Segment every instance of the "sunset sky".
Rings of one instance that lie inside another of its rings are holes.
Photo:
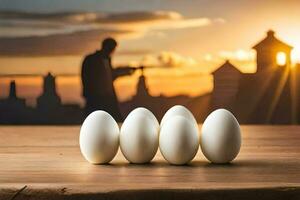
[[[8,77],[2,75],[15,74],[43,75],[50,71],[57,75],[78,75],[83,56],[94,51],[100,47],[100,41],[107,36],[115,37],[119,43],[118,49],[113,60],[114,66],[129,65],[136,66],[143,65],[157,67],[145,71],[151,94],[156,95],[162,94],[169,95],[185,94],[194,96],[209,92],[212,88],[212,77],[208,74],[229,58],[242,72],[255,72],[255,53],[250,48],[265,36],[267,30],[272,29],[276,32],[276,36],[294,47],[292,58],[293,62],[300,62],[300,0],[237,1],[229,0],[220,1],[204,0],[66,0],[0,0],[0,75],[0,98],[7,95],[8,84],[11,79],[17,79],[18,94],[28,100],[28,104],[34,104],[34,100],[41,92],[42,79],[38,77]],[[57,78],[58,90],[64,102],[82,102],[80,95],[80,79],[76,76],[60,76]],[[119,98],[123,100],[128,98],[135,93],[135,87],[139,72],[131,76],[118,79],[115,84]]]

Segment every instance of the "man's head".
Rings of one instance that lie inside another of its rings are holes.
[[[108,56],[110,56],[114,51],[117,45],[116,39],[115,41],[113,38],[107,38],[103,40],[102,43],[102,51]]]

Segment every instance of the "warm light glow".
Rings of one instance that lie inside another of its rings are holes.
[[[291,53],[291,58],[292,64],[300,63],[300,48],[296,48],[292,50]]]
[[[255,51],[251,50],[247,50],[239,49],[235,51],[221,51],[219,52],[219,56],[224,59],[234,60],[239,61],[252,61],[254,60],[256,55]]]
[[[238,60],[247,60],[248,58],[248,52],[247,52],[243,50],[239,50],[236,52],[236,56]]]
[[[276,58],[277,64],[280,66],[284,66],[286,63],[286,54],[283,52],[278,52]]]

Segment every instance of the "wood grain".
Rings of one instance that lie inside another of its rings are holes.
[[[242,148],[240,153],[233,163],[225,165],[212,165],[203,157],[200,148],[196,157],[188,166],[176,166],[168,165],[159,152],[157,154],[153,162],[147,165],[130,165],[119,152],[110,165],[91,165],[81,156],[78,144],[79,131],[80,127],[76,126],[0,126],[0,199],[125,199],[155,199],[159,198],[168,199],[180,199],[188,197],[192,199],[246,199],[272,199],[276,198],[283,199],[300,199],[300,126],[242,126]]]

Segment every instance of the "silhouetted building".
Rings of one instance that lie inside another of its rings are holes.
[[[256,57],[257,69],[257,74],[262,73],[265,71],[270,71],[274,70],[278,67],[277,58],[281,53],[283,57],[282,59],[285,59],[286,65],[290,66],[291,62],[291,58],[290,54],[293,47],[283,42],[275,37],[275,33],[273,30],[269,30],[266,37],[261,41],[252,47],[257,53]]]
[[[227,61],[216,70],[212,73],[214,78],[213,79],[213,84],[212,105],[213,109],[221,108],[225,108],[230,109],[232,105],[231,104],[232,102],[236,100],[236,98],[238,91],[239,87],[239,83],[241,76],[241,72],[227,60]]]
[[[25,105],[25,100],[26,99],[17,97],[16,86],[16,85],[15,81],[11,81],[10,84],[9,95],[7,99],[6,98],[7,103],[8,103],[17,107],[24,107]]]
[[[17,96],[16,85],[15,81],[11,81],[10,84],[9,90],[9,94],[7,98],[3,99],[0,100],[0,122],[3,123],[18,124],[22,123],[23,120],[28,121],[26,118],[26,114],[28,114],[28,110],[29,110],[26,106],[24,98],[20,98]]]
[[[291,56],[290,54],[292,47],[286,44],[275,37],[274,31],[268,31],[266,38],[265,38],[253,47],[257,53],[257,73],[248,74],[240,73],[233,65],[228,62],[221,66],[218,70],[213,73],[214,77],[214,85],[212,106],[213,108],[222,107],[229,108],[238,118],[241,123],[286,124],[297,123],[297,106],[300,102],[292,91],[292,87],[295,91],[299,91],[299,87],[293,87],[291,83],[295,82],[292,77],[291,69]]]
[[[39,109],[45,111],[53,112],[61,106],[61,100],[57,93],[56,88],[55,77],[50,73],[49,73],[44,77],[43,82],[43,89],[42,93],[37,99],[37,109]]]
[[[77,124],[82,122],[84,118],[83,111],[78,104],[62,104],[61,99],[57,93],[56,86],[56,79],[50,72],[44,77],[43,84],[43,90],[42,94],[38,97],[37,101],[36,116],[34,123],[43,124]]]
[[[15,81],[11,81],[10,84],[9,90],[9,94],[7,98],[0,100],[0,102],[1,106],[6,107],[12,108],[15,109],[20,109],[25,107],[25,100],[26,99],[17,97],[16,85]]]

